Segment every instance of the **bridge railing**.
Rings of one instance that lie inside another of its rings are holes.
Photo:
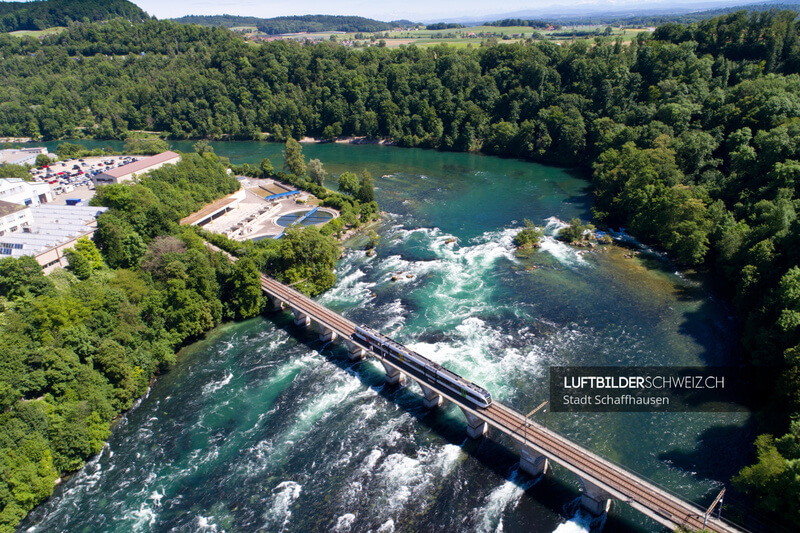
[[[587,450],[589,451],[604,461],[625,472],[659,489],[680,501],[694,505],[700,509],[705,509],[706,506],[694,499],[690,499],[683,496],[629,467],[607,458],[591,450]],[[542,427],[547,431],[577,446],[583,447],[564,434],[531,420],[531,422]],[[753,533],[741,525],[724,518],[714,518],[745,533]],[[530,419],[526,419],[524,414],[513,408],[503,403],[505,408],[514,413],[524,420],[523,425]],[[514,431],[524,439],[528,440],[522,432]],[[704,517],[701,513],[700,518]]]
[[[681,502],[692,504],[701,510],[706,507],[695,500],[687,498],[678,494],[672,490],[666,487],[631,468],[612,460],[601,456],[597,453],[587,449],[587,450],[600,459],[621,470],[653,486]],[[584,448],[565,435],[557,431],[532,421],[520,412],[506,404],[502,404],[504,408],[516,415],[523,422],[520,428],[513,428],[515,434],[527,442],[527,434],[519,431],[530,421],[558,437],[576,446]],[[744,527],[725,518],[719,518],[713,519],[746,533],[753,533]],[[217,247],[207,243],[211,248],[221,251]],[[227,254],[232,261],[236,260],[229,254]],[[702,513],[698,517],[703,518]]]

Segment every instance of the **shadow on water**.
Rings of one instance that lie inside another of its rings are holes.
[[[570,472],[558,465],[551,464],[548,473],[531,483],[532,478],[518,470],[519,456],[512,441],[496,430],[493,436],[476,440],[469,439],[464,432],[465,422],[448,403],[437,409],[423,408],[421,390],[410,380],[404,385],[389,385],[385,383],[383,371],[376,369],[365,361],[352,362],[348,359],[346,349],[336,341],[323,343],[314,327],[302,328],[295,326],[287,313],[265,315],[276,327],[284,330],[308,349],[316,351],[342,370],[352,374],[383,398],[397,405],[409,414],[414,420],[449,444],[457,446],[498,478],[513,483],[522,490],[532,509],[520,511],[525,521],[533,524],[542,522],[535,516],[528,516],[542,509],[560,517],[560,524],[573,519],[578,511],[577,499],[580,495],[578,479]],[[604,521],[593,521],[592,525],[598,522],[603,530],[624,533],[640,533],[643,526],[635,522],[631,516],[617,516],[613,510],[615,506],[622,506],[620,502],[613,501],[611,512]],[[647,520],[648,527],[662,530],[661,526]],[[508,524],[509,531],[517,531],[512,525]],[[542,531],[526,528],[519,531]],[[637,516],[637,512],[623,514]]]
[[[696,437],[697,447],[691,451],[675,450],[658,454],[659,459],[675,465],[679,468],[695,473],[696,476],[710,480],[725,479],[730,479],[737,474],[741,467],[749,463],[751,455],[751,443],[754,439],[756,434],[756,426],[755,421],[751,415],[743,427],[739,425],[716,426],[708,428]],[[710,494],[705,496],[712,501],[716,494]]]
[[[744,425],[721,425],[708,428],[696,437],[697,446],[692,451],[674,450],[659,454],[658,458],[688,472],[692,472],[696,477],[711,480],[723,479],[730,480],[745,466],[752,462],[753,445],[758,427],[755,418],[751,415]],[[749,531],[764,532],[788,533],[792,530],[773,522],[753,508],[751,500],[745,495],[737,491],[728,482],[723,503],[722,517],[744,525]],[[721,486],[705,494],[698,502],[704,506],[710,505],[718,494]]]
[[[697,309],[683,313],[683,320],[679,328],[679,333],[690,338],[703,349],[697,354],[707,366],[737,366],[742,364],[739,340],[739,332],[737,324],[726,307],[719,303],[708,299],[707,292],[701,287],[681,287],[681,297],[686,299],[699,300],[705,295],[702,302]]]

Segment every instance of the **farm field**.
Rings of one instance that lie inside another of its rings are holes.
[[[60,32],[66,30],[66,27],[60,26],[55,27],[47,28],[46,29],[33,31],[34,30],[24,30],[9,32],[9,34],[19,37],[24,37],[28,36],[33,37],[41,37],[45,35],[55,34]]]
[[[347,41],[360,45],[369,43],[373,44],[384,41],[387,48],[395,48],[400,46],[413,44],[422,47],[436,46],[442,44],[463,48],[477,46],[490,39],[494,39],[501,43],[523,42],[528,39],[562,42],[585,39],[593,40],[597,38],[613,41],[621,37],[623,43],[628,43],[642,32],[647,32],[648,28],[613,28],[603,25],[585,25],[583,26],[567,26],[550,30],[521,26],[500,27],[492,26],[477,26],[437,30],[405,30],[371,33],[317,32],[283,36],[260,34],[251,27],[231,28],[247,34],[247,39],[262,40],[281,38],[303,40],[309,39],[322,41],[326,40]]]

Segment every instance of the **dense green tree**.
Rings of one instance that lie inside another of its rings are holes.
[[[319,159],[313,159],[308,162],[307,169],[308,175],[312,182],[318,185],[322,186],[327,173],[324,169],[322,164]]]
[[[62,160],[72,159],[73,158],[78,157],[83,154],[85,149],[80,145],[73,143],[65,142],[58,145],[57,150],[58,158]]]
[[[274,168],[272,163],[269,158],[263,158],[260,163],[259,168],[261,172],[262,177],[268,177],[274,175]]]
[[[225,299],[235,317],[241,319],[249,318],[257,315],[263,307],[263,297],[261,283],[261,274],[253,260],[245,258],[237,261],[233,266],[233,270],[226,286],[226,295]]]
[[[360,184],[358,176],[354,173],[350,172],[344,172],[339,176],[338,185],[339,191],[348,194],[355,196],[358,192],[360,188]]]
[[[517,247],[522,248],[537,247],[544,236],[544,234],[542,230],[536,227],[534,223],[526,219],[524,223],[526,227],[516,234],[514,238],[514,243]]]
[[[287,283],[296,284],[296,288],[310,295],[316,295],[332,286],[335,281],[334,269],[336,260],[339,256],[339,249],[333,241],[321,234],[319,229],[313,226],[301,229],[293,228],[286,231],[280,242],[280,254],[277,258],[277,267],[280,273],[279,279]]]
[[[137,266],[145,250],[145,243],[139,234],[135,231],[131,225],[111,212],[106,212],[98,218],[98,227],[95,237],[109,266],[113,268],[129,268]]]
[[[746,467],[734,478],[734,484],[744,491],[758,496],[758,504],[760,508],[783,516],[790,516],[798,511],[795,504],[800,495],[800,468],[798,464],[800,459],[800,424],[793,422],[791,431],[776,441],[771,435],[761,435],[756,439],[757,461],[754,465]]]
[[[163,139],[143,138],[134,138],[132,137],[127,139],[123,148],[123,152],[127,154],[133,154],[152,155],[161,153],[169,150],[169,145]]]
[[[52,284],[43,274],[41,265],[31,256],[23,256],[18,259],[8,257],[0,259],[0,295],[9,298],[14,298],[29,295],[38,296],[52,288]]]
[[[36,2],[7,2],[0,6],[0,31],[7,32],[25,30],[41,30],[52,27],[65,26],[74,21],[100,21],[118,17],[130,20],[141,21],[149,18],[145,12],[134,4],[125,0],[105,0],[101,2],[94,0],[45,0]]]
[[[27,168],[23,165],[8,164],[0,165],[0,178],[17,178],[29,181],[31,177],[29,173]]]
[[[202,139],[193,144],[193,148],[195,152],[201,156],[206,153],[213,153],[213,148],[207,140]]]
[[[361,202],[365,204],[375,201],[374,184],[371,174],[365,169],[363,169],[359,177],[359,189],[355,196]]]
[[[102,256],[96,247],[94,242],[85,237],[81,237],[76,242],[75,246],[65,252],[69,265],[69,269],[80,279],[87,279],[92,276],[93,271],[104,267],[104,262]]]
[[[299,142],[291,138],[288,138],[285,144],[284,157],[284,165],[287,170],[294,175],[301,176],[305,175],[306,171],[306,165],[304,157],[302,153],[302,147]]]
[[[560,230],[559,237],[570,243],[575,243],[587,239],[587,231],[590,236],[591,232],[595,229],[593,225],[588,223],[584,224],[579,218],[573,218],[568,226]]]

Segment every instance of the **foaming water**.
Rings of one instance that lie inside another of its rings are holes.
[[[600,518],[594,517],[584,512],[579,509],[572,518],[558,525],[558,526],[553,533],[589,533],[592,531],[598,531],[603,528],[604,518]]]
[[[479,511],[479,518],[476,532],[483,533],[500,533],[504,531],[503,515],[506,511],[515,507],[526,490],[533,486],[540,478],[532,479],[520,474],[519,469],[514,469],[508,480],[497,487],[487,496],[485,505]]]
[[[546,219],[546,224],[543,229],[544,236],[540,243],[542,252],[546,252],[555,258],[560,264],[570,267],[587,266],[587,262],[583,259],[583,252],[576,249],[556,239],[560,231],[570,225],[555,217],[550,217]]]
[[[268,531],[284,531],[289,524],[292,514],[291,508],[294,503],[300,496],[302,489],[301,485],[292,481],[284,481],[272,490],[274,495],[272,507],[265,514],[265,522],[263,528]]]
[[[274,531],[295,532],[462,531],[520,533],[576,533],[596,530],[597,524],[569,504],[578,496],[574,477],[560,469],[535,481],[517,469],[516,449],[498,435],[476,442],[465,438],[463,414],[456,408],[423,409],[418,386],[385,386],[382,366],[372,361],[351,363],[337,343],[320,343],[315,332],[295,329],[287,313],[223,326],[181,354],[175,369],[159,377],[146,398],[117,425],[107,447],[80,472],[60,485],[50,501],[36,509],[22,525],[25,531]],[[352,249],[337,264],[337,284],[317,300],[353,320],[386,332],[422,354],[486,387],[495,397],[526,413],[548,398],[549,365],[703,364],[706,358],[724,359],[731,326],[696,283],[609,253],[581,253],[554,238],[566,219],[589,217],[586,183],[565,171],[510,160],[364,146],[304,146],[308,156],[322,159],[331,173],[366,167],[376,178],[378,201],[387,212],[374,257]],[[723,474],[693,463],[710,446],[723,446],[713,427],[737,428],[743,422],[737,418],[616,413],[600,415],[548,413],[547,425],[689,497],[700,498],[716,490]],[[546,229],[542,249],[518,257],[512,241],[525,218]],[[615,525],[627,531],[651,531],[659,527],[621,504],[614,506]],[[273,145],[258,144],[251,154],[257,164]],[[740,446],[733,431],[723,434],[725,449]],[[729,467],[734,458],[714,462]]]

